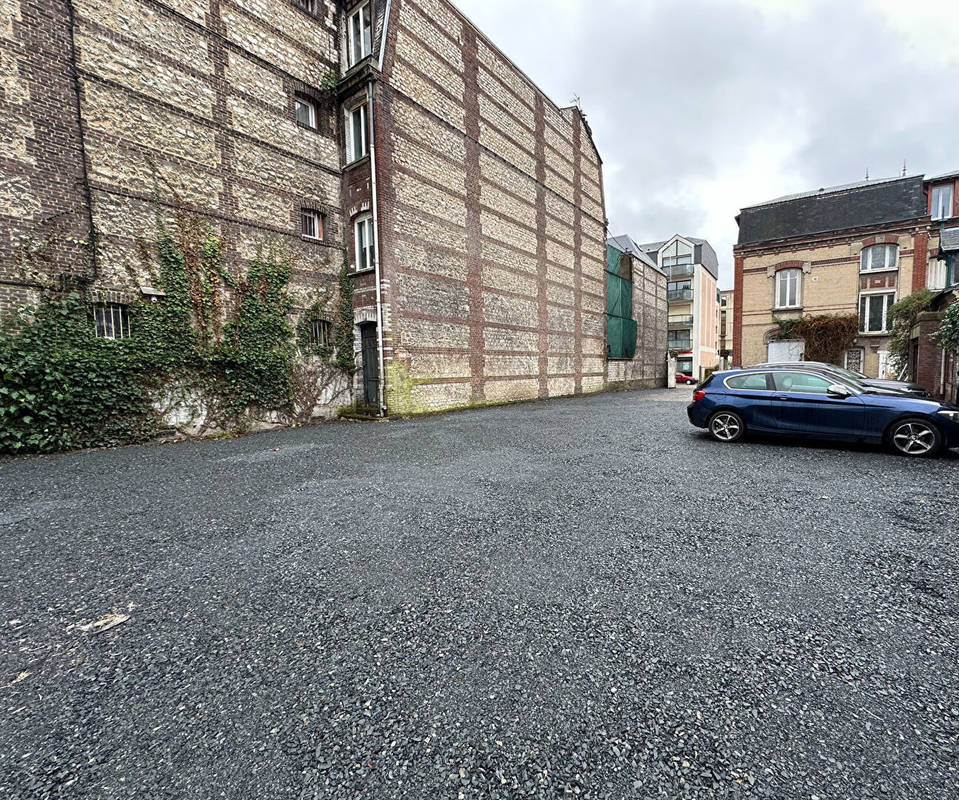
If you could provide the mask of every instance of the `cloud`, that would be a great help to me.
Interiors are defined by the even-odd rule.
[[[720,256],[722,285],[732,286],[732,247],[738,232],[734,217],[743,206],[790,193],[860,180],[868,167],[872,178],[896,175],[906,158],[910,172],[933,174],[959,168],[955,132],[959,127],[959,21],[950,20],[951,0],[913,0],[904,15],[901,0],[857,0],[841,3],[812,0],[526,0],[456,0],[458,6],[561,106],[579,94],[605,164],[606,202],[612,233],[628,233],[641,242],[662,239],[677,232],[708,238]]]

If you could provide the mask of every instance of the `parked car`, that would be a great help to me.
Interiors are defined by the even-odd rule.
[[[677,384],[694,384],[698,383],[697,379],[689,375],[682,373],[677,373],[675,377]]]
[[[757,367],[787,367],[806,366],[819,369],[827,369],[841,376],[852,379],[867,386],[898,391],[924,398],[931,398],[931,393],[918,383],[893,380],[870,378],[859,372],[828,363],[807,361],[797,362],[772,362],[755,365]]]
[[[794,364],[787,366],[756,367],[714,373],[696,389],[687,411],[690,422],[700,428],[706,428],[715,440],[726,443],[740,441],[748,432],[786,436],[795,438],[866,442],[886,445],[895,452],[908,456],[933,456],[945,448],[959,447],[959,406],[919,398],[891,390],[868,386],[852,379],[838,377],[832,370]]]

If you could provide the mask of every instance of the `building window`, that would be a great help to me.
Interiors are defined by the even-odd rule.
[[[785,269],[776,273],[775,294],[775,308],[779,309],[794,308],[800,307],[801,299],[801,269]]]
[[[371,3],[365,3],[349,15],[347,25],[347,52],[348,60],[347,67],[350,68],[366,57],[370,55],[372,50],[372,34]]]
[[[945,261],[934,257],[929,259],[927,269],[927,288],[931,290],[936,291],[943,289],[947,284],[947,265]]]
[[[296,97],[294,101],[296,121],[300,124],[313,129],[317,128],[317,117],[315,104],[311,101],[301,97]]]
[[[368,103],[363,103],[347,111],[347,123],[348,127],[347,138],[347,162],[351,163],[369,155],[369,130]]]
[[[859,330],[863,333],[885,333],[888,329],[888,310],[895,302],[895,293],[878,293],[860,295],[859,318]]]
[[[365,215],[356,219],[354,224],[355,266],[357,271],[372,269],[374,265],[373,258],[373,221],[371,215]]]
[[[898,265],[898,245],[894,244],[881,244],[864,248],[861,253],[861,271],[871,271],[896,269]]]
[[[104,303],[94,306],[95,333],[98,338],[117,339],[128,338],[130,334],[129,317],[127,306],[114,303]]]
[[[332,327],[330,321],[319,319],[310,320],[309,335],[310,345],[316,347],[329,347],[332,339],[331,333]]]
[[[661,252],[661,266],[666,267],[681,265],[689,265],[693,263],[693,249],[688,245],[680,241],[676,241]]]
[[[317,0],[293,0],[293,5],[314,17],[317,15]]]
[[[303,237],[318,240],[322,240],[324,236],[324,216],[315,210],[307,209],[301,209],[301,233]]]
[[[937,220],[946,219],[952,217],[953,199],[953,185],[934,187],[932,193],[932,199],[931,216],[932,220]]]

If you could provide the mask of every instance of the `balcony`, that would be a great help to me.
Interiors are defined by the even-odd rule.
[[[664,271],[669,279],[676,279],[694,276],[694,267],[691,263],[684,265],[675,265],[664,267]]]
[[[668,328],[688,328],[692,327],[694,319],[693,315],[681,315],[679,316],[670,316],[668,319]]]
[[[677,289],[667,291],[667,299],[669,302],[682,301],[691,301],[693,298],[693,289]]]
[[[671,350],[692,350],[692,341],[691,337],[675,337],[669,336],[667,342],[667,347]]]

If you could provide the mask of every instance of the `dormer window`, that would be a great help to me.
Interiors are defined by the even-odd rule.
[[[372,51],[372,17],[371,4],[367,2],[357,8],[347,17],[347,68],[351,68],[360,61],[370,55]]]
[[[931,220],[940,220],[947,219],[953,216],[952,212],[953,206],[953,186],[949,185],[935,187],[932,189]]]

